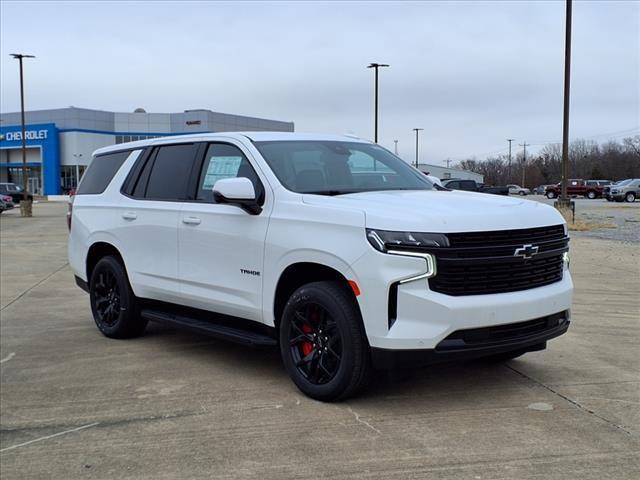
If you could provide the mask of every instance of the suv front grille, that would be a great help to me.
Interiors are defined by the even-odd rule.
[[[431,290],[445,294],[455,296],[489,294],[519,291],[544,286],[560,281],[563,276],[563,255],[568,249],[569,238],[565,235],[563,224],[549,227],[515,230],[447,234],[451,247],[431,248],[423,250],[435,254],[437,259],[437,275],[429,280],[429,286]],[[516,250],[526,245],[537,247],[537,252],[530,259],[515,255]]]

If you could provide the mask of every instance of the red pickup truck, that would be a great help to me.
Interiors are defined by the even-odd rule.
[[[592,180],[572,179],[568,181],[567,190],[567,194],[571,196],[584,196],[585,198],[594,199],[602,196],[604,187],[612,182],[608,180]],[[548,199],[553,199],[561,195],[561,184],[560,183],[546,188],[545,193]]]

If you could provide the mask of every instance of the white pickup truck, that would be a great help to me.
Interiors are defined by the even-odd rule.
[[[449,360],[483,357],[507,359],[545,348],[547,341],[568,331],[573,286],[569,271],[567,228],[561,215],[549,206],[521,199],[450,190],[434,185],[424,175],[379,145],[350,137],[285,133],[250,132],[190,135],[122,144],[98,150],[78,189],[69,216],[69,258],[78,285],[89,292],[94,321],[107,337],[124,338],[142,334],[149,320],[177,325],[224,339],[257,346],[278,346],[288,374],[304,394],[328,402],[352,396],[365,385],[373,369],[421,365]]]

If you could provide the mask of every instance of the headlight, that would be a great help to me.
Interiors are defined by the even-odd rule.
[[[438,247],[450,247],[448,238],[444,234],[432,233],[402,232],[368,229],[366,231],[368,242],[377,250],[386,253],[390,250],[413,248]]]
[[[449,243],[448,238],[443,234],[410,232],[397,232],[371,229],[367,229],[367,238],[371,245],[377,250],[381,252],[393,255],[416,257],[423,258],[426,263],[426,272],[403,279],[398,283],[404,283],[420,279],[424,279],[434,277],[437,272],[435,255],[418,250],[419,248],[432,247],[448,247]]]

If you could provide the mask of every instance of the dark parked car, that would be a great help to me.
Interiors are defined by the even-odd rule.
[[[506,186],[502,187],[497,187],[487,186],[478,183],[473,180],[457,179],[450,179],[443,182],[443,186],[448,189],[469,191],[502,195],[509,195],[509,190]]]
[[[22,200],[23,196],[23,191],[22,187],[17,185],[14,183],[0,183],[0,195],[5,195],[11,197],[14,203],[18,203]],[[28,199],[32,201],[34,196],[28,192]]]

